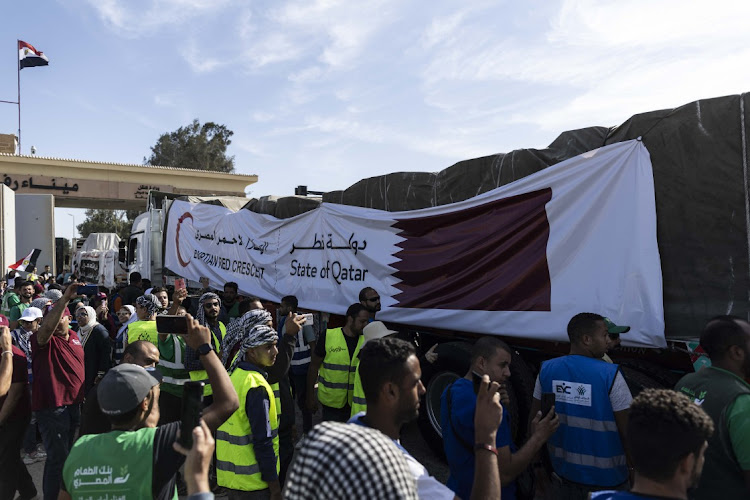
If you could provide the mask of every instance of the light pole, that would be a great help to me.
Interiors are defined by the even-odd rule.
[[[71,213],[67,214],[73,218],[73,239],[75,239],[76,238],[77,230],[75,222],[75,218],[74,214],[69,214]]]

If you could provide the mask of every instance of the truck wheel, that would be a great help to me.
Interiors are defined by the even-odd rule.
[[[441,414],[441,396],[445,389],[458,378],[463,377],[468,370],[470,365],[471,344],[463,342],[448,342],[439,345],[437,349],[438,359],[433,365],[425,364],[422,373],[422,381],[426,388],[426,392],[420,406],[420,412],[418,420],[418,425],[423,438],[434,453],[440,457],[445,458],[442,439]]]
[[[680,379],[682,375],[671,371],[650,361],[634,359],[627,359],[617,363],[620,364],[618,365],[629,367],[642,373],[659,383],[665,388],[673,389]]]
[[[633,397],[637,396],[643,389],[652,388],[661,389],[665,388],[664,386],[652,378],[634,369],[627,366],[620,366],[621,371],[630,390]]]

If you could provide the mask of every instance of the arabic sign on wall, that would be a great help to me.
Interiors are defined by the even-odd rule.
[[[364,286],[372,286],[380,293],[383,308],[377,318],[412,325],[554,340],[567,340],[566,325],[571,316],[584,311],[601,313],[632,328],[624,343],[645,346],[665,346],[660,261],[657,247],[653,179],[648,152],[641,142],[631,141],[601,148],[471,199],[450,205],[406,212],[391,212],[325,203],[319,208],[285,221],[248,211],[232,213],[227,208],[175,201],[170,209],[166,231],[165,266],[177,274],[195,280],[205,276],[219,289],[227,281],[236,281],[242,293],[278,300],[289,293],[297,296],[303,307],[343,314]]]
[[[149,190],[170,191],[170,187],[163,185],[149,185],[111,181],[83,180],[79,179],[75,180],[36,175],[26,176],[21,177],[4,174],[2,180],[3,184],[19,194],[52,194],[56,196],[71,196],[89,198],[104,198],[130,200],[137,199],[147,200]]]

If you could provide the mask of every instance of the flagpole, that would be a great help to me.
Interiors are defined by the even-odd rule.
[[[21,109],[20,86],[20,58],[19,54],[20,40],[17,40],[16,50],[17,68],[17,86],[18,92],[17,96],[18,110],[18,142],[19,144],[18,153],[20,156],[22,152],[21,145]]]

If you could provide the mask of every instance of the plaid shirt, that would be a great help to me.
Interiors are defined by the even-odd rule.
[[[350,499],[363,498],[379,500],[418,499],[414,478],[404,456],[389,437],[376,430],[354,425],[331,422],[324,422],[315,427],[300,444],[286,480],[284,498],[289,500],[326,499]]]

